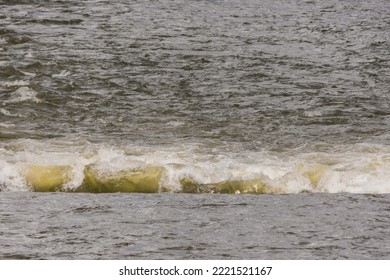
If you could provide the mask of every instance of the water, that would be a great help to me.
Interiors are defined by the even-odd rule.
[[[235,1],[231,0],[177,1],[28,1],[0,1],[0,196],[5,205],[1,212],[8,213],[6,227],[1,228],[1,258],[206,258],[388,258],[390,250],[386,242],[387,206],[390,189],[390,94],[390,2],[383,0],[361,1]],[[122,217],[134,211],[141,222],[133,225],[139,238],[116,248],[112,237],[126,236]],[[32,221],[52,219],[54,230],[40,235],[41,225]],[[84,218],[85,212],[106,226],[90,229]],[[72,231],[82,238],[72,245],[65,242]],[[98,238],[111,249],[86,240],[89,233]],[[266,224],[258,211],[268,212]],[[319,231],[311,234],[313,220]],[[330,234],[329,225],[335,225],[335,234]],[[216,238],[216,227],[225,233]],[[43,251],[42,244],[52,244]]]
[[[6,259],[191,259],[388,259],[390,249],[388,240],[390,216],[389,195],[361,195],[341,194],[337,196],[326,194],[308,194],[281,196],[269,195],[235,195],[183,194],[112,194],[108,195],[78,194],[39,194],[28,192],[4,193],[0,199],[1,223],[8,226],[1,228],[1,258]]]

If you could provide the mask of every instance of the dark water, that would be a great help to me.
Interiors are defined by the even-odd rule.
[[[328,194],[274,195],[259,195],[167,194],[146,195],[142,194],[42,194],[13,192],[3,194],[0,198],[1,223],[0,236],[1,241],[0,258],[5,259],[21,258],[26,259],[388,259],[390,254],[389,233],[390,212],[388,195],[361,195],[341,194],[337,196]]]
[[[0,258],[121,258],[386,258],[389,254],[386,229],[390,188],[390,2],[386,0],[306,1],[205,0],[201,1],[124,1],[46,1],[0,0],[0,193],[2,218],[0,245]],[[127,235],[127,217],[134,217],[138,222]],[[41,231],[41,219],[54,223]],[[102,225],[92,225],[85,220],[85,215]]]
[[[244,149],[276,149],[296,147],[314,142],[336,144],[370,142],[385,144],[389,141],[389,46],[390,6],[388,0],[362,1],[205,1],[80,1],[2,1],[0,20],[1,52],[0,76],[2,89],[3,110],[0,121],[6,125],[16,125],[1,133],[6,138],[84,138],[90,141],[119,142],[158,145],[180,143],[226,142]]]

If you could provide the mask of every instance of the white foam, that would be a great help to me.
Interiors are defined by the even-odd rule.
[[[27,86],[29,85],[29,81],[23,80],[17,80],[13,81],[9,81],[0,83],[0,85],[5,86],[3,87],[8,87],[23,86]]]
[[[65,77],[70,75],[70,72],[66,70],[61,71],[59,74],[53,74],[52,77],[55,78],[60,78]]]
[[[169,125],[175,127],[177,127],[185,125],[185,122],[179,121],[171,121],[167,123]]]
[[[25,71],[18,70],[20,71],[20,72],[27,76],[34,77],[37,75],[34,73],[29,72]]]
[[[319,110],[307,110],[309,111],[305,111],[304,114],[305,117],[310,117],[308,118],[314,117],[318,117],[323,115],[323,112]]]
[[[68,166],[70,169],[70,181],[63,186],[66,189],[74,189],[80,186],[84,179],[84,170],[85,166],[94,162],[94,158],[87,157],[76,151],[62,150],[57,147],[31,140],[28,141],[16,142],[14,147],[15,151],[11,151],[8,149],[0,149],[0,157],[6,159],[9,167],[13,169],[12,177],[5,175],[5,185],[10,184],[11,188],[7,187],[8,190],[14,190],[17,185],[19,190],[28,190],[29,188],[28,184],[26,183],[23,175],[25,170],[28,165],[49,166]],[[0,172],[0,177],[11,172],[3,173]],[[45,146],[49,148],[48,150],[44,150]],[[0,179],[0,188],[2,188]],[[10,180],[14,180],[12,184]]]
[[[141,161],[130,158],[125,155],[124,151],[114,148],[99,148],[96,154],[89,161],[94,164],[94,168],[101,174],[106,174],[113,173],[121,171],[141,168],[147,164]]]
[[[14,164],[11,164],[3,160],[0,160],[0,190],[5,191],[27,191],[28,187],[24,179],[20,174],[18,170],[18,166]]]
[[[6,116],[12,116],[12,115],[8,110],[1,108],[0,109],[0,113],[1,113]]]
[[[149,165],[158,166],[164,169],[161,187],[175,191],[180,189],[180,180],[186,177],[194,180],[200,184],[216,184],[230,180],[235,181],[257,179],[281,193],[320,192],[338,193],[342,192],[359,193],[390,193],[390,148],[385,146],[363,145],[357,145],[341,148],[334,152],[318,152],[306,153],[297,151],[287,154],[273,154],[265,152],[254,153],[249,151],[238,154],[228,154],[208,153],[206,149],[200,149],[188,146],[158,148],[144,147],[129,147],[125,149],[93,145],[87,142],[71,144],[67,144],[32,140],[14,141],[12,148],[0,145],[0,188],[15,189],[27,188],[23,178],[19,175],[20,167],[28,164],[37,165],[61,165],[70,167],[72,179],[65,187],[71,189],[76,188],[82,184],[84,177],[84,168],[92,163],[97,171],[103,175],[125,170],[142,168]]]
[[[17,103],[21,102],[30,101],[38,103],[42,101],[37,97],[37,92],[26,86],[24,86],[19,88],[16,91],[12,92],[11,99],[8,100],[3,102],[3,106],[4,105],[12,103]]]
[[[0,127],[7,128],[15,127],[15,124],[12,124],[0,123]]]
[[[33,55],[32,51],[28,51],[25,55],[26,58],[32,58],[33,56]]]

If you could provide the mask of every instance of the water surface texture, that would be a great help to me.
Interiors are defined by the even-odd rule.
[[[390,3],[386,0],[359,1],[199,0],[70,1],[0,0],[0,196],[4,204],[0,209],[4,218],[0,238],[0,258],[122,258],[389,258],[388,226],[390,179]],[[126,236],[127,227],[121,226],[127,213],[139,213],[140,224],[133,224],[138,240],[129,241],[119,250],[110,238]],[[65,242],[73,230],[83,236],[89,232],[93,239],[103,236],[101,248],[93,242],[88,246],[55,247],[55,242]],[[75,210],[84,207],[95,223],[101,218],[102,227],[91,229],[83,214]],[[32,228],[42,226],[33,221],[51,219],[53,230]],[[217,227],[223,233],[217,238],[214,234]],[[259,212],[268,214],[266,224]],[[161,216],[153,218],[146,209]],[[52,244],[43,251],[42,244]],[[334,224],[334,233],[328,228]]]
[[[388,259],[390,254],[389,240],[389,195],[316,194],[282,195],[238,195],[182,194],[89,194],[37,194],[29,192],[4,193],[0,198],[1,224],[2,222],[0,255],[2,259],[219,259]]]

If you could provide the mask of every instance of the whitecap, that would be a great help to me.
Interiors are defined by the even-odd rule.
[[[35,73],[27,72],[28,71],[24,71],[18,70],[23,74],[27,76],[34,77],[37,75]]]
[[[70,73],[69,71],[65,70],[62,71],[58,74],[53,74],[52,77],[55,78],[60,78],[68,76]]]
[[[1,113],[6,116],[12,116],[12,115],[8,110],[1,108],[0,109],[0,113]]]
[[[24,179],[20,174],[18,170],[18,167],[14,164],[12,164],[2,160],[0,160],[0,190],[5,191],[27,191],[28,189],[27,185]]]
[[[310,117],[308,118],[314,117],[318,117],[324,115],[322,114],[324,113],[319,110],[314,110],[310,111],[305,111],[304,114],[305,117]]]
[[[25,56],[27,58],[32,58],[33,57],[33,53],[30,51],[26,53]]]
[[[8,100],[3,102],[3,106],[4,105],[12,103],[16,103],[21,102],[30,101],[38,103],[42,101],[37,97],[37,92],[30,88],[26,86],[24,86],[19,88],[11,94],[11,99]]]
[[[180,121],[171,121],[167,123],[169,125],[175,127],[181,126],[185,124],[184,122]]]
[[[7,128],[15,127],[15,125],[13,124],[0,123],[0,127]]]
[[[27,86],[29,85],[29,81],[23,80],[16,80],[12,81],[9,81],[1,83],[2,86],[7,87],[23,86]]]

